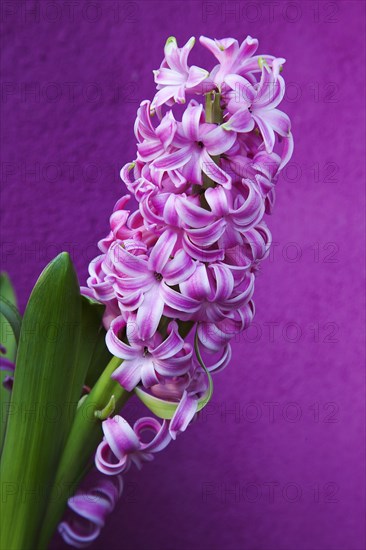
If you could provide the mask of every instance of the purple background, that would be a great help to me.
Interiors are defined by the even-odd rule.
[[[284,73],[289,88],[282,108],[292,117],[296,147],[294,156],[279,185],[275,212],[269,222],[276,245],[258,277],[255,297],[257,310],[254,326],[233,347],[232,365],[215,379],[215,396],[200,420],[141,472],[131,471],[126,478],[126,493],[95,548],[157,549],[270,550],[360,550],[364,548],[364,387],[363,286],[364,176],[362,168],[365,146],[362,129],[365,113],[361,91],[364,80],[364,1],[335,2],[201,2],[197,1],[145,2],[12,2],[2,1],[1,175],[2,181],[2,268],[8,270],[15,281],[22,308],[43,265],[61,250],[70,250],[83,283],[86,277],[88,261],[96,254],[96,241],[108,231],[108,218],[115,201],[124,191],[118,177],[120,167],[135,156],[133,125],[138,103],[155,93],[151,70],[159,66],[166,37],[176,35],[180,44],[192,35],[233,36],[242,41],[248,33],[260,39],[260,52],[287,57]],[[202,51],[199,45],[191,61],[200,64]]]

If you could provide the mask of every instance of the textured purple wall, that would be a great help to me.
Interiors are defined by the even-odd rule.
[[[267,550],[360,550],[364,549],[364,393],[363,280],[363,159],[366,147],[362,131],[365,114],[361,91],[364,80],[365,3],[361,1],[189,2],[45,1],[2,1],[2,80],[1,87],[2,268],[8,270],[16,283],[22,307],[43,265],[64,248],[72,253],[81,281],[85,281],[88,261],[96,254],[95,242],[107,232],[109,214],[117,198],[124,192],[117,175],[122,164],[134,158],[133,123],[139,101],[153,95],[152,69],[159,66],[166,37],[176,35],[180,43],[200,34],[218,38],[231,35],[241,40],[248,34],[260,38],[260,51],[288,58],[284,73],[288,86],[284,108],[293,119],[296,152],[279,185],[275,213],[269,221],[276,244],[257,281],[256,298],[257,314],[254,325],[233,347],[232,365],[215,379],[215,396],[200,420],[140,473],[130,471],[123,500],[94,548],[158,549]]]

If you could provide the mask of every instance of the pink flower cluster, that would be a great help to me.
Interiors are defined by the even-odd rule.
[[[254,56],[259,42],[249,37],[240,46],[235,39],[212,40],[201,36],[200,42],[211,51],[220,63],[209,72],[197,67],[188,67],[188,55],[195,41],[191,38],[183,48],[179,48],[174,38],[168,39],[161,68],[154,72],[158,91],[153,101],[143,101],[137,113],[135,133],[138,142],[136,160],[122,168],[121,178],[140,205],[132,214],[126,207],[129,196],[122,197],[117,203],[110,220],[111,233],[99,243],[102,254],[91,263],[88,284],[94,298],[106,304],[107,344],[111,353],[124,360],[113,376],[126,389],[131,391],[139,384],[168,399],[181,400],[191,418],[194,407],[187,405],[187,393],[199,371],[191,346],[179,335],[179,323],[190,322],[196,325],[201,346],[208,353],[221,352],[221,356],[209,369],[224,368],[230,358],[230,338],[249,325],[254,313],[252,298],[257,265],[267,254],[272,239],[263,218],[273,203],[275,180],[293,151],[289,117],[276,108],[283,98],[285,86],[280,70],[284,61],[270,56]],[[167,106],[185,102],[189,93],[212,102],[218,94],[216,105],[219,121],[208,121],[202,104],[191,98],[179,121]],[[172,430],[172,435],[187,425],[187,417],[177,410],[181,423]],[[282,143],[281,156],[274,150],[277,141]],[[157,113],[157,123],[153,124],[153,112]]]
[[[231,357],[230,341],[234,335],[248,327],[254,316],[253,291],[258,265],[268,254],[272,238],[263,217],[271,211],[274,201],[274,189],[279,173],[289,160],[293,149],[290,120],[286,114],[277,109],[284,95],[285,83],[280,73],[285,60],[268,55],[257,56],[258,41],[248,36],[241,45],[233,38],[218,40],[201,37],[200,42],[217,60],[211,71],[188,65],[188,57],[195,41],[193,37],[180,49],[174,37],[167,39],[162,66],[154,72],[157,92],[152,101],[144,100],[138,110],[134,129],[137,142],[137,159],[121,168],[121,177],[130,194],[118,200],[110,219],[110,234],[98,243],[101,254],[90,263],[87,294],[106,305],[104,321],[107,331],[106,343],[111,354],[123,360],[112,376],[128,391],[146,392],[154,398],[177,404],[173,417],[161,423],[152,418],[141,418],[132,429],[120,415],[103,421],[104,439],[96,453],[96,467],[106,475],[121,474],[133,462],[139,467],[184,430],[195,416],[199,402],[208,391],[208,377],[187,337],[189,330],[195,328],[200,350],[205,354],[208,372],[225,368]],[[153,439],[149,444],[142,443],[140,432],[147,429],[153,432]],[[139,207],[132,213],[126,206],[131,194]]]
[[[99,244],[102,254],[91,262],[88,284],[94,298],[106,304],[107,345],[112,354],[124,360],[113,376],[126,389],[131,391],[139,384],[168,399],[187,401],[186,394],[200,371],[191,346],[180,335],[180,324],[189,322],[195,324],[202,349],[211,354],[220,353],[208,369],[223,368],[230,359],[230,339],[250,324],[254,313],[252,298],[257,267],[268,253],[271,237],[263,217],[273,204],[275,183],[281,169],[289,160],[292,150],[292,138],[289,117],[276,108],[284,96],[285,84],[280,72],[285,59],[255,55],[258,41],[248,36],[241,45],[232,38],[213,40],[201,36],[200,41],[219,61],[210,72],[188,64],[188,56],[194,44],[193,37],[181,49],[174,38],[169,38],[165,47],[165,56],[160,69],[154,72],[158,90],[152,102],[144,100],[138,110],[135,126],[138,158],[121,169],[121,178],[138,203],[138,209],[131,213],[126,207],[129,196],[122,197],[117,203],[110,220],[111,232]],[[178,121],[171,107],[185,102],[188,95],[193,95]],[[217,112],[212,114],[196,99],[205,98]],[[188,420],[177,411],[183,426]],[[172,436],[183,427],[178,424],[172,431]],[[280,153],[273,151],[279,143]],[[188,414],[192,416],[192,405]]]

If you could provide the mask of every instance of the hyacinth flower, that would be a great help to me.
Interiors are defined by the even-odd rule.
[[[107,475],[115,475],[123,472],[129,469],[131,463],[133,463],[141,470],[142,462],[153,460],[153,453],[161,451],[168,445],[171,440],[168,427],[168,423],[164,420],[161,425],[156,418],[143,417],[137,420],[132,428],[122,416],[115,415],[115,416],[104,421],[103,424],[104,440],[99,444],[95,457],[95,462],[99,471]],[[153,438],[148,444],[141,441],[141,434],[146,431],[154,434]],[[116,457],[118,461],[113,460]]]
[[[83,548],[88,546],[98,538],[102,528],[105,524],[107,518],[113,511],[123,491],[123,475],[117,475],[112,478],[107,478],[103,475],[99,475],[98,479],[91,477],[83,483],[83,487],[79,488],[75,495],[68,499],[68,509],[66,515],[66,520],[59,524],[58,530],[66,543],[77,548]]]
[[[124,360],[120,366],[113,372],[112,378],[116,380],[129,391],[133,390],[141,380],[143,386],[148,388],[159,383],[159,375],[170,377],[185,374],[190,365],[192,350],[190,344],[184,342],[183,338],[179,335],[177,323],[171,322],[167,330],[168,335],[165,341],[157,330],[151,338],[142,338],[138,322],[136,317],[131,316],[126,328],[127,344],[120,340],[118,336],[126,324],[122,317],[117,317],[111,324],[107,336],[107,343],[109,350],[113,352],[113,355]],[[149,306],[154,310],[154,305]]]
[[[278,107],[284,97],[283,58],[257,54],[258,41],[249,36],[240,44],[233,38],[213,39],[201,36],[200,44],[214,55],[212,67],[189,66],[188,57],[194,45],[193,37],[181,48],[172,36],[166,42],[162,64],[153,74],[158,90],[153,98],[142,100],[135,120],[136,156],[121,168],[121,178],[129,193],[118,200],[109,219],[110,230],[98,243],[100,254],[90,262],[87,286],[79,288],[71,262],[65,253],[56,258],[43,272],[31,296],[23,321],[7,297],[0,304],[15,338],[16,356],[2,360],[2,367],[15,374],[10,396],[13,401],[47,404],[50,398],[63,410],[66,401],[73,403],[72,414],[65,414],[57,433],[31,420],[22,424],[10,417],[6,432],[2,475],[8,480],[50,487],[35,508],[13,496],[6,510],[5,529],[2,544],[3,548],[45,547],[56,528],[67,544],[82,548],[96,539],[122,493],[122,479],[131,467],[140,468],[185,431],[211,399],[215,374],[230,365],[232,341],[253,321],[255,281],[262,261],[268,256],[272,238],[264,217],[273,210],[276,184],[294,149],[290,120]],[[21,327],[32,325],[40,318],[77,327],[73,333],[63,334],[54,342],[46,342],[41,332],[29,340]],[[152,416],[142,416],[130,424],[120,411],[133,396],[141,401]],[[78,485],[93,463],[100,476],[86,492]],[[138,203],[133,211],[129,206],[131,197]],[[22,461],[27,453],[27,469]]]
[[[178,149],[158,157],[152,165],[159,170],[180,170],[184,178],[193,184],[202,184],[202,172],[218,183],[230,188],[232,179],[213,161],[212,157],[227,152],[234,144],[236,137],[235,132],[225,131],[220,125],[204,123],[203,106],[191,99],[182,117],[182,122],[178,127],[172,143]]]
[[[199,67],[194,66],[188,67],[188,56],[193,47],[196,39],[192,36],[182,48],[178,48],[175,37],[170,37],[167,41],[164,50],[165,57],[161,65],[160,69],[154,71],[155,82],[159,91],[157,93],[152,104],[152,110],[165,104],[170,105],[176,103],[185,103],[185,92],[193,92],[208,78],[209,72]]]

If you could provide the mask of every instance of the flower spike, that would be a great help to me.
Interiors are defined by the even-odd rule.
[[[152,100],[143,100],[138,109],[134,130],[137,143],[136,158],[121,169],[120,175],[129,193],[117,202],[110,218],[110,231],[98,244],[101,253],[90,263],[86,294],[105,305],[104,324],[106,331],[106,344],[110,353],[122,361],[111,376],[114,382],[136,395],[157,418],[142,417],[131,426],[115,409],[114,397],[95,414],[102,422],[104,437],[97,449],[95,463],[99,472],[116,480],[134,464],[138,469],[186,429],[213,396],[213,375],[231,363],[231,343],[236,335],[250,326],[255,313],[253,298],[256,277],[262,261],[268,256],[272,240],[265,218],[273,209],[277,179],[293,154],[293,138],[290,118],[279,109],[285,93],[284,58],[258,53],[259,41],[248,35],[242,42],[230,37],[216,39],[200,36],[199,43],[214,56],[212,66],[206,69],[187,63],[195,42],[193,36],[180,48],[175,37],[167,38],[162,64],[153,73],[157,91]],[[68,543],[78,545],[94,540],[104,523],[110,500],[103,500],[97,508],[85,510],[77,495],[68,504],[81,517],[91,522],[84,538],[79,530],[63,522],[59,530]],[[139,205],[133,212],[126,205],[131,196]],[[149,443],[143,442],[142,433],[147,431],[152,435]],[[188,334],[194,328],[194,343]]]

